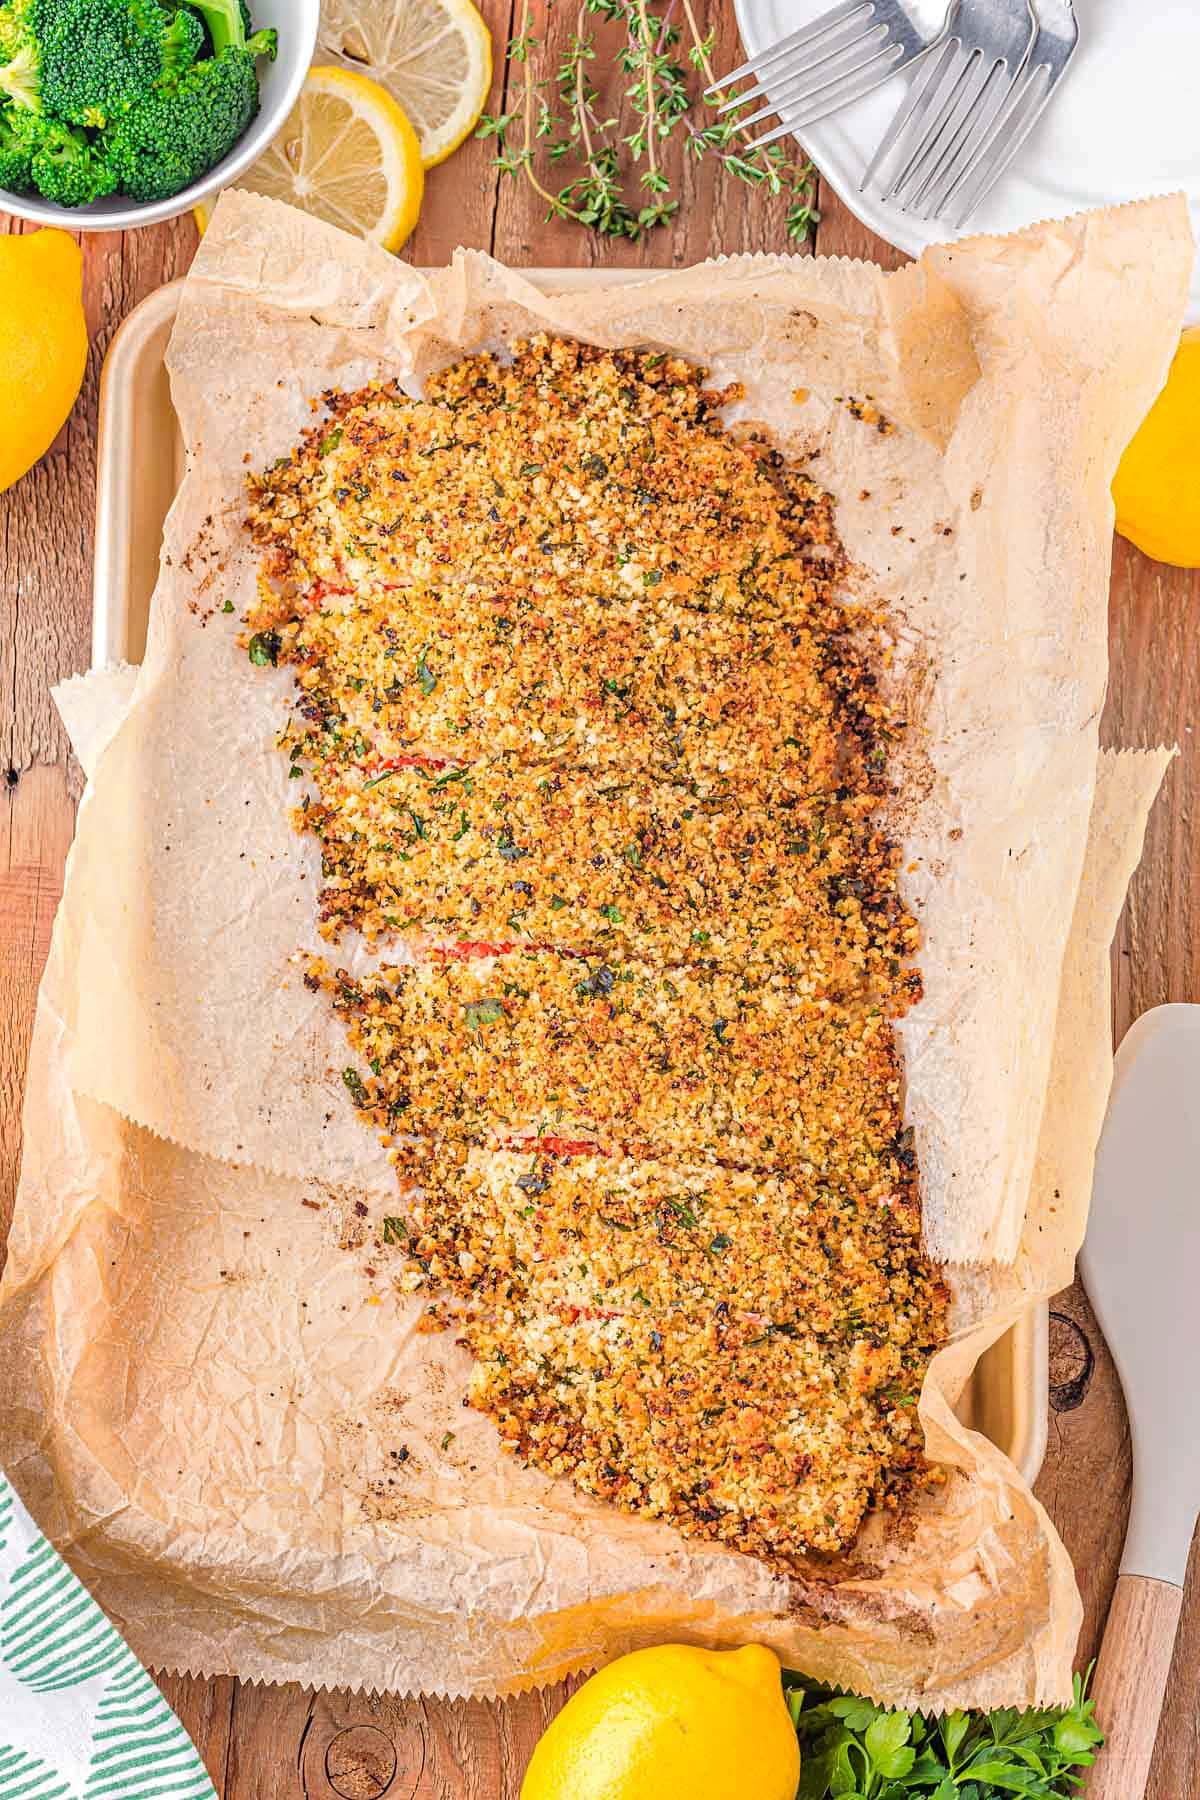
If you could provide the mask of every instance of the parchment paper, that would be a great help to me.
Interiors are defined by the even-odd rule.
[[[163,601],[156,607],[133,712],[110,748],[106,782],[75,850],[89,905],[76,930],[73,1086],[177,1143],[281,1172],[391,1189],[386,1161],[345,1102],[340,1035],[322,997],[280,980],[287,955],[315,939],[316,846],[291,832],[286,765],[270,750],[289,676],[249,681],[229,618],[209,609],[248,602],[256,564],[240,527],[247,460],[265,466],[311,421],[311,395],[383,371],[411,380],[457,353],[546,326],[595,340],[679,348],[747,387],[742,416],[764,420],[838,495],[841,536],[905,624],[903,647],[914,667],[929,662],[922,717],[923,795],[906,823],[907,895],[923,925],[926,999],[904,1024],[909,1119],[917,1129],[928,1247],[939,1259],[1011,1261],[1020,1238],[1044,1096],[1059,976],[1090,810],[1104,681],[1111,468],[1166,372],[1185,292],[1188,245],[1182,201],[1153,202],[1006,239],[944,249],[900,273],[821,259],[740,258],[648,282],[554,300],[476,253],[431,278],[271,203],[234,194],[193,266],[170,349],[173,388],[193,467],[168,523]],[[870,395],[894,430],[854,418],[845,401]]]
[[[1108,1079],[1107,949],[1164,757],[1097,760],[1112,465],[1167,369],[1191,257],[1182,202],[1156,202],[938,252],[894,277],[857,264],[746,258],[594,296],[547,299],[477,255],[430,279],[273,204],[232,194],[221,202],[185,294],[171,355],[190,471],[171,516],[145,663],[120,725],[98,697],[73,696],[94,764],[35,1027],[21,1195],[0,1302],[0,1459],[139,1651],[157,1666],[383,1688],[486,1694],[545,1680],[653,1638],[772,1642],[796,1666],[906,1705],[1026,1703],[1065,1697],[1079,1610],[1070,1568],[1045,1515],[999,1453],[955,1422],[949,1404],[980,1352],[1034,1296],[1060,1286],[1078,1244]],[[221,604],[245,605],[253,568],[238,531],[244,469],[282,452],[310,420],[309,395],[386,371],[413,378],[462,349],[508,340],[540,323],[604,342],[680,348],[748,385],[744,414],[768,422],[836,494],[846,544],[904,619],[903,665],[920,692],[924,760],[904,826],[928,998],[905,1025],[905,1061],[932,1250],[970,1268],[952,1270],[959,1337],[930,1371],[921,1416],[948,1483],[897,1530],[872,1522],[844,1566],[785,1581],[757,1563],[597,1507],[500,1456],[489,1424],[461,1407],[467,1367],[453,1343],[415,1333],[415,1309],[371,1269],[369,1227],[393,1190],[388,1169],[340,1091],[341,1037],[287,960],[313,933],[317,868],[287,824],[286,772],[272,745],[285,678],[248,680]],[[854,418],[845,399],[871,395],[893,431]]]

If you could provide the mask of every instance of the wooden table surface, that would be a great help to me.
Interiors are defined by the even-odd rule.
[[[106,348],[123,316],[158,285],[185,272],[196,244],[194,223],[188,218],[133,233],[84,236],[85,302],[92,347],[82,396],[49,456],[0,500],[0,1080],[0,1244],[6,1232],[18,1167],[20,1097],[35,995],[59,894],[82,779],[48,694],[51,684],[88,667],[98,375]],[[530,1748],[567,1689],[501,1703],[377,1699],[217,1680],[164,1678],[161,1684],[196,1740],[222,1800],[372,1800],[515,1800]],[[1150,563],[1118,538],[1115,545],[1110,618],[1112,677],[1103,728],[1105,742],[1130,746],[1178,744],[1114,947],[1116,1039],[1147,1006],[1200,998],[1200,842],[1193,833],[1200,788],[1200,750],[1192,730],[1200,712],[1200,577]],[[596,240],[573,223],[547,223],[528,188],[497,176],[489,142],[470,142],[429,177],[421,222],[403,254],[417,264],[440,265],[459,243],[488,249],[513,265],[683,266],[722,252],[786,249],[781,205],[691,162],[678,171],[682,203],[677,221],[641,247]],[[1130,1461],[1127,1421],[1114,1371],[1080,1286],[1059,1295],[1053,1307],[1050,1449],[1038,1488],[1073,1556],[1087,1608],[1079,1662],[1094,1655],[1113,1585],[1128,1505]],[[1153,1800],[1193,1800],[1200,1792],[1200,1570],[1194,1569],[1149,1791]],[[894,267],[902,258],[866,231],[826,189],[815,247],[823,254],[867,257]],[[509,0],[482,0],[499,51],[491,111],[501,109],[506,73],[500,47],[511,28]],[[710,0],[718,70],[740,60],[731,13]]]

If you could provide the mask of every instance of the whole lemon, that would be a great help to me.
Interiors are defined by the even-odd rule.
[[[521,1800],[794,1800],[800,1773],[799,1747],[782,1692],[779,1662],[771,1650],[755,1645],[724,1653],[671,1644],[637,1651],[618,1659],[590,1679],[567,1703],[537,1745],[521,1790]]]
[[[1116,529],[1152,559],[1188,568],[1200,567],[1200,326],[1184,332],[1164,387],[1123,456],[1112,487],[1117,512]]]
[[[82,384],[88,345],[82,302],[82,260],[79,246],[66,232],[45,228],[29,235],[0,235],[0,492],[9,487],[31,468],[48,449],[69,414]]]

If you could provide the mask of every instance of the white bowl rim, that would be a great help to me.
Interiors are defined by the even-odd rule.
[[[113,196],[79,208],[66,207],[34,195],[18,194],[0,187],[0,210],[31,222],[74,231],[117,231],[165,221],[185,213],[203,199],[236,180],[264,151],[293,107],[315,55],[321,0],[288,0],[287,51],[281,27],[279,61],[289,65],[286,78],[268,105],[264,104],[251,125],[229,154],[197,181],[164,200],[141,203]]]

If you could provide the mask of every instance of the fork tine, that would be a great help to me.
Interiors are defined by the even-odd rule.
[[[896,65],[896,59],[902,53],[896,46],[883,51],[846,81],[833,84],[810,97],[818,102],[799,115],[790,109],[777,127],[747,146],[748,150],[767,146],[786,134],[801,131],[834,111],[859,99],[890,78]]]
[[[1035,70],[1027,77],[1006,116],[1000,121],[990,141],[984,148],[973,169],[966,172],[947,197],[950,207],[946,220],[953,229],[959,229],[980,204],[1015,156],[1043,112],[1053,90],[1053,84],[1044,65]]]
[[[921,217],[941,214],[948,198],[970,175],[993,138],[999,124],[1009,114],[1022,79],[1021,71],[1012,72],[1001,64],[993,66],[970,114],[958,129],[955,140],[938,169],[929,175],[919,191],[906,204]]]
[[[906,98],[886,130],[860,182],[860,192],[865,191],[873,182],[910,123],[914,123],[919,109],[923,118],[926,109],[921,104],[928,96],[947,60],[947,52],[953,53],[953,42],[947,41],[940,45],[924,62],[910,86]]]
[[[887,46],[877,40],[856,48],[858,60],[839,68],[828,68],[824,63],[774,89],[769,100],[748,118],[736,121],[742,129],[748,128],[766,117],[803,108],[808,100],[820,97],[835,85],[856,75],[862,70],[873,67],[881,55],[888,54]],[[900,52],[892,50],[892,58]]]
[[[908,185],[918,165],[922,163],[931,142],[938,140],[963,82],[967,77],[976,53],[958,44],[926,101],[921,119],[912,122],[896,147],[895,173],[890,183],[881,183],[878,190],[885,199],[892,200]]]
[[[920,154],[913,161],[905,177],[893,191],[895,199],[907,209],[916,209],[956,155],[997,71],[997,65],[979,53],[973,55],[940,121],[928,134]],[[1000,80],[1005,80],[1001,69]]]
[[[855,52],[862,46],[881,41],[887,36],[887,24],[873,24],[868,21],[843,43],[827,48],[823,45],[813,47],[816,53],[793,66],[791,61],[775,75],[759,81],[755,85],[724,101],[718,109],[718,115],[768,95],[768,90],[778,95],[784,91],[784,86],[792,86],[798,81],[805,80],[839,58]]]
[[[840,4],[834,6],[808,26],[797,30],[716,82],[711,83],[704,91],[706,97],[727,88],[751,73],[757,75],[777,62],[780,58],[819,39],[836,26],[848,21],[856,14],[864,12],[874,13],[876,0],[841,0]]]

